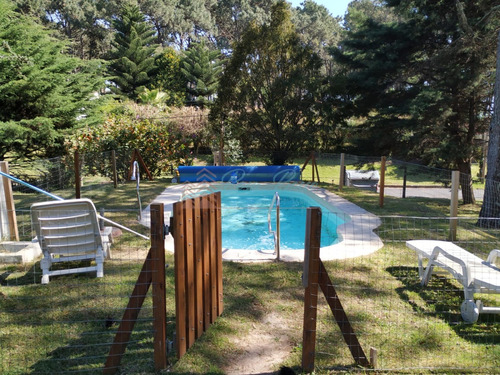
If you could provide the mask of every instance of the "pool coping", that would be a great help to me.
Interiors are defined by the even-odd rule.
[[[187,189],[194,191],[205,190],[216,190],[220,188],[234,188],[244,186],[249,186],[262,189],[271,185],[290,190],[300,190],[308,192],[308,195],[322,204],[332,209],[332,211],[351,218],[337,227],[337,233],[343,240],[330,246],[320,247],[321,260],[345,259],[368,255],[380,249],[383,245],[382,240],[373,232],[381,223],[380,218],[349,201],[319,186],[300,183],[239,183],[235,185],[230,183],[204,183],[184,183],[170,186],[154,199],[152,203],[164,203],[165,223],[169,222],[174,203],[181,200]],[[271,261],[277,259],[273,250],[247,250],[223,248],[223,260],[250,262]],[[303,251],[281,249],[280,254],[280,260],[287,261],[303,261]],[[150,204],[142,211],[140,223],[146,227],[150,227]],[[172,237],[169,233],[165,241],[166,250],[173,252],[174,248],[174,242]]]

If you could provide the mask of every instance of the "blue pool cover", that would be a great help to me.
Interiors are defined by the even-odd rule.
[[[287,182],[300,180],[300,167],[296,165],[294,166],[178,166],[179,182],[213,182],[217,181],[228,182]]]

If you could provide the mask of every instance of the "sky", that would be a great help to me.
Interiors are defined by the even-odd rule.
[[[318,4],[322,5],[328,9],[333,16],[339,16],[343,17],[347,9],[348,4],[353,0],[313,0]],[[288,0],[292,5],[294,7],[300,6],[303,0]]]

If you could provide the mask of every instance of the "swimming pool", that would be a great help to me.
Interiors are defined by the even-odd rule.
[[[348,201],[320,187],[303,184],[281,183],[196,183],[175,185],[167,189],[160,195],[168,199],[182,200],[201,194],[220,191],[222,198],[223,260],[254,261],[271,260],[275,258],[273,237],[268,233],[267,214],[272,197],[276,191],[283,197],[290,197],[295,203],[299,198],[304,200],[308,206],[318,206],[322,208],[322,220],[321,259],[326,260],[350,258],[369,254],[381,248],[383,244],[374,231],[380,224],[379,218]],[[287,261],[303,261],[305,230],[305,209],[292,207],[285,209],[282,202],[281,211],[291,211],[295,210],[303,212],[303,222],[296,217],[280,219],[281,228],[286,223],[292,228],[286,231],[290,235],[284,235],[281,231],[281,244],[280,259]],[[253,223],[265,221],[261,234],[253,233],[246,235],[247,239],[239,238],[243,236],[236,230]],[[268,197],[260,208],[243,208],[238,197],[247,195],[253,206],[255,201],[261,198],[266,193]],[[252,243],[246,248],[239,243],[246,241]],[[237,238],[238,242],[225,241],[231,237]],[[297,242],[286,243],[296,236]],[[273,208],[271,218],[277,215]],[[272,229],[276,228],[273,218]],[[162,201],[160,196],[157,201]],[[173,198],[178,194],[178,198]]]
[[[227,248],[253,250],[274,250],[274,237],[269,231],[268,216],[271,220],[271,229],[276,230],[276,205],[269,211],[276,189],[257,189],[246,186],[237,189],[222,189],[221,195],[222,241],[222,247]],[[343,224],[345,220],[331,212],[325,205],[321,205],[302,192],[282,190],[278,191],[280,202],[280,248],[284,250],[304,249],[306,218],[306,208],[312,206],[320,206],[323,214],[321,237],[322,246],[330,246],[338,241],[337,226]]]

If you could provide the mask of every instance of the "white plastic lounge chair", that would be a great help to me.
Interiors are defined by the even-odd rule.
[[[73,199],[67,200],[36,203],[31,206],[32,223],[43,253],[43,258],[40,263],[42,271],[42,284],[50,283],[48,278],[56,275],[91,272],[95,271],[98,277],[103,277],[103,266],[104,258],[109,258],[109,235],[101,235],[98,222],[96,210],[94,205],[89,199]],[[70,268],[58,270],[51,270],[52,263],[60,262],[79,261],[81,260],[95,260],[95,265],[86,267]]]
[[[474,293],[493,293],[500,294],[500,269],[495,266],[495,261],[500,255],[500,250],[492,250],[485,261],[451,242],[430,240],[413,240],[406,242],[407,246],[415,251],[418,256],[419,274],[422,285],[427,285],[435,266],[439,267],[447,271],[453,275],[455,279],[463,285],[465,299],[461,306],[461,315],[464,320],[471,323],[476,322],[480,313],[500,313],[500,307],[485,307],[480,300],[474,301]],[[424,270],[423,262],[424,258],[428,260],[427,266]]]

